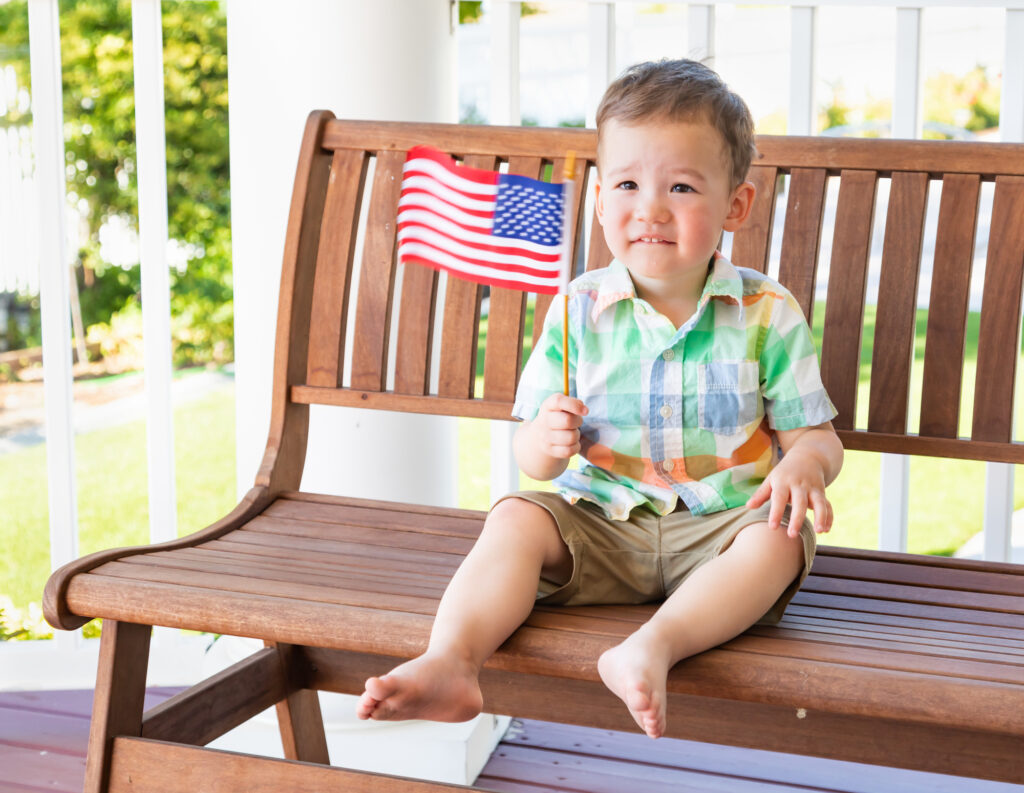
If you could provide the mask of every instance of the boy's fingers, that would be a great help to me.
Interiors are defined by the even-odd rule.
[[[788,499],[787,494],[783,493],[778,490],[773,490],[771,497],[771,506],[770,508],[768,521],[770,529],[776,529],[780,528],[782,519]]]
[[[797,536],[805,518],[808,504],[806,494],[801,490],[795,490],[791,492],[791,508],[787,533],[791,538]]]
[[[762,483],[755,491],[748,500],[746,506],[750,509],[756,509],[765,503],[770,495],[772,490],[770,480],[766,479]]]
[[[833,515],[831,505],[823,493],[816,491],[811,494],[811,506],[815,513],[814,528],[817,533],[826,533],[831,529]]]
[[[582,400],[562,394],[555,393],[548,398],[547,402],[550,409],[562,411],[579,416],[584,416],[589,412]]]

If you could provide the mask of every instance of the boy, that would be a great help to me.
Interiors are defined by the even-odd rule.
[[[841,468],[843,450],[830,422],[836,413],[822,386],[813,343],[799,307],[784,288],[756,271],[735,268],[715,250],[722,232],[739,229],[750,211],[755,188],[744,180],[754,151],[752,121],[744,102],[704,65],[686,60],[639,64],[611,84],[598,110],[597,215],[615,262],[576,279],[570,288],[570,396],[562,395],[561,311],[553,311],[523,373],[513,414],[522,420],[513,443],[519,468],[536,480],[555,480],[562,493],[514,493],[493,506],[478,541],[453,578],[440,604],[426,653],[368,682],[356,711],[361,718],[459,721],[471,718],[483,708],[478,678],[482,664],[527,617],[535,603],[637,603],[667,598],[647,624],[597,659],[601,679],[623,701],[642,730],[655,739],[665,733],[666,676],[676,662],[729,640],[761,618],[776,622],[811,566],[817,532],[829,531],[833,515],[824,490]],[[567,470],[568,460],[578,453],[585,459],[582,470]]]

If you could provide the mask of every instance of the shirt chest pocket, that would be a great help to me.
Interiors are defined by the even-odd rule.
[[[760,416],[759,370],[757,361],[740,360],[736,361],[715,361],[698,365],[697,372],[698,390],[698,427],[717,434],[730,435],[735,434],[743,427],[757,421]]]

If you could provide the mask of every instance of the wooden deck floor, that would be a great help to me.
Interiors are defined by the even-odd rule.
[[[855,793],[1022,793],[1024,787],[810,758],[665,739],[653,742],[639,734],[627,734],[517,719],[476,782],[481,788],[512,793],[679,793],[781,793],[785,791]],[[76,793],[81,790],[92,692],[88,691],[0,692],[0,793],[25,793],[41,791]],[[149,708],[173,694],[175,689],[150,689],[146,704]]]

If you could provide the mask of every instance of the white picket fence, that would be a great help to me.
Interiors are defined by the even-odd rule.
[[[66,240],[43,229],[67,228],[57,0],[29,0],[34,126],[34,174],[11,164],[24,162],[27,143],[24,131],[0,131],[0,184],[20,183],[23,194],[0,193],[0,262],[15,257],[37,262],[43,324],[51,558],[54,568],[77,556],[77,525],[73,452],[70,330]],[[160,542],[176,535],[172,420],[170,392],[171,372],[166,246],[167,228],[160,0],[132,0],[137,106],[140,254],[142,268],[151,539]],[[788,10],[788,131],[793,134],[813,133],[819,14],[822,7],[858,5],[827,0],[808,5],[768,0],[759,5]],[[894,9],[896,55],[893,71],[895,137],[917,137],[920,129],[922,20],[932,9],[965,4],[938,0],[906,4],[888,0],[874,2]],[[490,123],[520,123],[521,4],[512,0],[490,0],[486,7],[489,29]],[[629,0],[549,0],[547,7],[577,6],[581,35],[587,46],[585,118],[591,123],[599,96],[617,70],[618,10],[635,5]],[[984,0],[969,4],[1002,12],[1005,47],[1002,74],[1001,139],[1024,141],[1024,0]],[[985,525],[985,558],[1009,559],[1012,494],[1012,465],[989,465]],[[906,549],[907,459],[888,455],[883,468],[881,510],[888,518],[882,522],[879,548]],[[715,28],[720,11],[733,4],[708,2],[678,6],[685,8],[685,37],[677,54],[715,59],[716,43],[731,32]],[[493,492],[502,494],[517,486],[518,474],[511,460],[509,427],[501,426],[492,435]],[[0,645],[7,685],[14,685],[49,666],[37,650]],[[61,634],[46,653],[94,652],[78,635]],[[9,241],[25,237],[3,232],[15,227],[35,232],[17,251]],[[287,57],[288,43],[280,43],[275,57]],[[0,71],[0,85],[10,85],[10,75]],[[34,286],[35,273],[17,276]],[[0,102],[19,100],[3,92]]]

